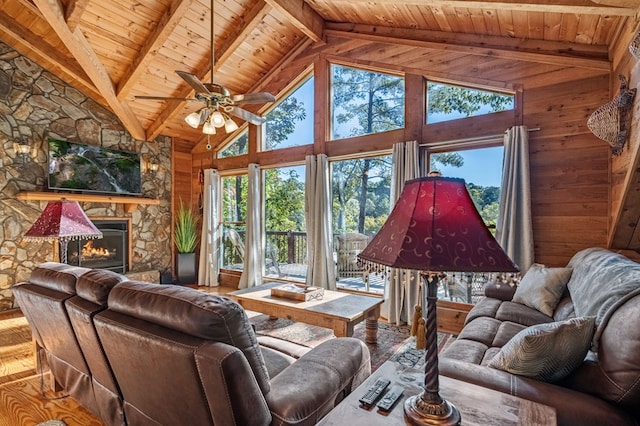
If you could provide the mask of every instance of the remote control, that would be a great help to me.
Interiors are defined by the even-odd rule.
[[[393,385],[389,390],[382,399],[378,402],[377,407],[382,411],[386,412],[390,411],[396,402],[402,395],[404,391],[403,387],[398,385]]]
[[[391,381],[387,379],[382,377],[377,379],[373,385],[369,389],[359,400],[360,403],[367,408],[370,408],[375,402],[381,394],[387,387]]]

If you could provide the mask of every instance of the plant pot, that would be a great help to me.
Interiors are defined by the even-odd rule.
[[[196,253],[177,253],[176,265],[177,283],[181,285],[196,284]]]

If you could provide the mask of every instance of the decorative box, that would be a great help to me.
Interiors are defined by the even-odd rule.
[[[322,299],[324,295],[324,288],[314,287],[298,284],[285,284],[271,288],[271,296],[303,301]]]

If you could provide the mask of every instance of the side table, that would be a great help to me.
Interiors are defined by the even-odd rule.
[[[352,426],[405,425],[409,424],[404,417],[404,401],[408,397],[419,393],[424,380],[424,372],[413,369],[406,369],[401,365],[388,360],[364,382],[318,423],[319,425]],[[548,426],[557,424],[555,409],[552,407],[440,375],[440,395],[458,408],[461,414],[462,425],[495,426],[507,425]],[[375,406],[369,410],[360,407],[358,400],[381,375],[391,380],[391,385],[398,384],[405,388],[404,394],[389,413],[383,415]]]

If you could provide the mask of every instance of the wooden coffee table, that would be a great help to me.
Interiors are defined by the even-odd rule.
[[[226,295],[237,301],[244,309],[258,312],[272,316],[332,329],[336,337],[349,337],[353,335],[354,325],[365,320],[365,342],[375,344],[377,340],[378,319],[380,315],[380,307],[383,302],[382,298],[329,290],[325,290],[322,300],[299,301],[278,297],[271,297],[270,288],[284,283],[274,282],[255,287],[236,291]]]
[[[397,363],[387,361],[317,424],[324,426],[374,426],[405,425],[409,424],[404,415],[404,402],[407,397],[418,394],[424,379],[424,371],[408,369]],[[462,425],[495,426],[513,425],[544,426],[557,424],[555,408],[549,406],[451,378],[440,376],[440,395],[459,409]],[[378,378],[382,376],[391,380],[391,385],[398,384],[404,388],[404,393],[389,413],[381,413],[375,406],[369,410],[362,408],[358,400]]]

